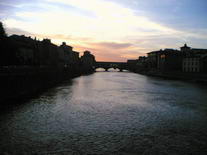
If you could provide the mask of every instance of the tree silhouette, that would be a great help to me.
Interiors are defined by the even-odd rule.
[[[4,65],[8,65],[10,62],[9,63],[11,56],[11,51],[10,53],[11,44],[10,46],[9,42],[10,44],[9,39],[7,36],[4,28],[2,22],[0,22],[0,66]]]
[[[0,36],[2,37],[6,37],[7,36],[5,30],[3,26],[3,24],[4,23],[0,22]]]

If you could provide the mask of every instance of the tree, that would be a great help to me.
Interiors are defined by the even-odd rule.
[[[6,37],[7,36],[4,28],[2,22],[0,22],[0,37]]]
[[[7,39],[6,35],[2,22],[0,22],[0,66],[5,65],[8,63],[8,54],[11,52],[8,52],[8,48],[6,48],[11,46],[8,46],[8,37]]]

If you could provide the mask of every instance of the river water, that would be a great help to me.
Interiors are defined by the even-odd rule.
[[[16,106],[0,115],[0,153],[11,154],[109,154],[125,155],[144,154],[205,154],[207,151],[207,87],[186,82],[160,79],[127,72],[96,72],[94,74],[75,78],[64,83],[23,104]]]

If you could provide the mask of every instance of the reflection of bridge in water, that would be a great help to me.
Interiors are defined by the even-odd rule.
[[[128,70],[128,68],[127,63],[123,62],[96,62],[94,66],[95,69],[100,68],[102,68],[106,70],[104,71],[109,71],[107,70],[111,68],[115,69],[119,69],[120,71],[127,70]]]

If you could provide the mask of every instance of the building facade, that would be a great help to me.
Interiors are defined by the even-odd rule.
[[[206,71],[206,58],[205,58],[207,54],[207,49],[200,49],[188,47],[186,44],[184,46],[180,48],[183,53],[183,54],[182,71],[185,72],[197,72],[197,73],[201,72],[205,73]]]
[[[200,63],[200,58],[198,57],[185,57],[184,59],[183,57],[183,61],[182,68],[183,72],[200,72],[200,66],[201,68]]]
[[[164,70],[164,72],[167,71],[165,72],[172,71],[181,71],[182,69],[182,53],[180,51],[173,49],[163,49],[165,50],[160,50],[157,54],[157,68],[158,70],[163,72]]]
[[[63,63],[65,67],[73,67],[71,66],[79,65],[80,61],[79,56],[79,52],[73,51],[73,47],[68,45],[64,42],[63,41],[62,45],[59,46],[61,54],[60,55],[61,58],[59,59],[63,60]]]
[[[81,57],[81,61],[82,69],[87,72],[89,71],[93,71],[94,70],[93,66],[95,65],[96,59],[95,61],[95,56],[90,53],[92,52],[88,51],[84,51],[83,57],[82,55]]]
[[[153,69],[157,69],[158,67],[158,54],[163,50],[158,50],[160,51],[154,51],[147,53],[147,58],[148,68]]]

